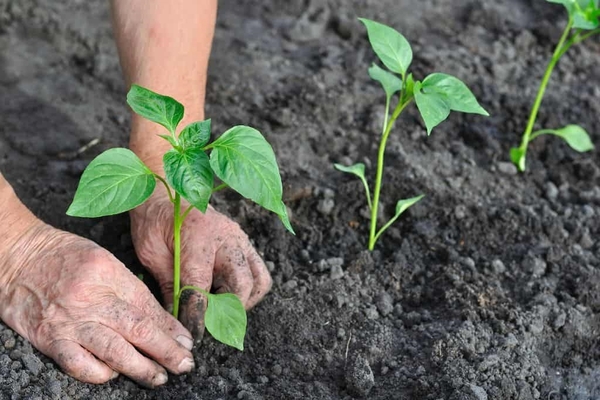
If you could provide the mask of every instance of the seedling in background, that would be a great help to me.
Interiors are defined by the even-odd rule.
[[[374,51],[387,70],[374,63],[368,70],[370,77],[381,84],[386,95],[385,112],[381,141],[379,146],[375,184],[372,198],[365,174],[365,165],[360,163],[348,167],[338,164],[334,164],[338,170],[356,175],[361,179],[365,188],[368,205],[371,211],[370,231],[368,249],[372,251],[381,234],[394,223],[404,211],[422,199],[424,195],[398,201],[396,207],[394,216],[378,230],[377,225],[378,208],[383,176],[384,159],[386,144],[395,122],[404,110],[414,101],[424,121],[428,136],[433,129],[447,118],[451,111],[488,115],[487,111],[480,106],[472,93],[464,83],[455,77],[440,73],[434,73],[428,76],[422,81],[415,80],[409,70],[413,55],[410,45],[404,36],[392,28],[377,22],[366,19],[359,19],[367,28],[369,40]],[[393,100],[398,102],[396,106],[392,108]]]
[[[563,4],[568,11],[569,17],[567,24],[544,74],[534,103],[530,114],[527,126],[523,134],[521,145],[510,150],[510,158],[520,171],[526,171],[526,155],[528,144],[538,136],[549,134],[562,138],[570,147],[579,152],[586,152],[594,149],[594,145],[585,129],[577,125],[568,125],[560,129],[543,129],[533,132],[534,125],[548,84],[553,71],[560,59],[571,47],[600,32],[600,10],[599,6],[600,0],[547,0],[548,2]]]
[[[176,136],[177,127],[184,114],[184,106],[172,98],[161,95],[134,84],[127,95],[127,102],[137,114],[165,127],[169,134],[160,136],[169,142],[173,148],[165,153],[163,160],[166,180],[154,173],[130,150],[123,148],[110,149],[97,156],[84,171],[73,201],[67,212],[69,216],[86,217],[98,217],[117,214],[131,210],[145,202],[152,194],[158,181],[164,185],[174,206],[174,284],[173,315],[177,319],[181,295],[186,290],[195,290],[207,297],[208,303],[205,315],[205,327],[215,339],[243,351],[247,317],[243,305],[237,296],[231,293],[214,294],[195,286],[180,286],[181,228],[186,217],[194,207],[205,213],[212,193],[227,186],[278,215],[286,228],[293,233],[285,205],[282,201],[282,184],[274,153],[270,145],[256,129],[246,126],[236,126],[228,130],[210,144],[211,120],[190,123]],[[182,211],[182,197],[191,205]],[[215,186],[214,174],[224,183]]]

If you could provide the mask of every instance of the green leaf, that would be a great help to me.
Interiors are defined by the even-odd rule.
[[[164,168],[167,182],[184,198],[191,204],[202,212],[205,213],[211,196],[214,182],[214,178],[208,157],[200,147],[186,149],[180,152],[176,150],[170,150],[163,156]]]
[[[374,51],[385,66],[390,70],[404,76],[406,73],[412,61],[413,55],[412,50],[409,43],[404,36],[394,29],[383,24],[364,18],[358,18],[364,24],[367,29],[369,40]]]
[[[282,186],[280,174],[272,147],[256,129],[246,126],[235,126],[224,133],[207,147],[213,149],[210,155],[210,165],[217,176],[225,183],[243,196],[252,200],[263,207],[278,214],[284,225],[289,231],[293,233],[285,205],[282,200]]]
[[[573,20],[573,28],[579,29],[590,30],[596,29],[600,24],[599,19],[598,21],[600,0],[546,0],[552,3],[563,4],[567,10],[569,15]]]
[[[246,331],[247,321],[247,316],[243,305],[236,295],[228,293],[222,294],[208,294],[208,303],[205,315],[205,325],[210,334],[217,340],[223,343],[243,351],[244,347],[244,339]]]
[[[83,173],[73,201],[67,211],[67,215],[81,217],[98,217],[117,214],[128,211],[140,205],[150,197],[156,185],[154,174],[132,151],[124,148],[113,148],[97,156],[88,166]]]
[[[170,143],[172,147],[177,148],[179,145],[175,138],[173,136],[169,135],[157,135],[160,137],[164,139]]]
[[[206,120],[192,123],[186,126],[180,133],[179,140],[184,149],[189,148],[197,147],[201,147],[205,146],[208,142],[210,138],[211,132],[211,119]]]
[[[337,170],[355,175],[361,180],[365,189],[368,203],[370,210],[372,207],[372,203],[371,199],[369,186],[366,179],[365,174],[365,165],[361,163],[358,163],[351,166],[346,166],[339,164],[334,164],[334,166]]]
[[[398,218],[402,213],[415,204],[423,198],[424,198],[424,195],[420,195],[415,197],[398,201],[396,205],[395,215],[394,218]]]
[[[377,64],[372,64],[368,71],[370,77],[375,80],[379,82],[382,86],[386,94],[387,101],[389,102],[391,98],[394,94],[402,89],[402,80],[395,75],[381,68]]]
[[[452,76],[440,73],[435,73],[428,76],[422,83],[416,82],[414,90],[415,101],[424,120],[429,134],[435,126],[444,121],[449,115],[451,110],[467,113],[471,113],[489,116],[486,110],[481,107],[473,94],[463,82]]]
[[[183,117],[184,113],[184,109],[183,105],[172,98],[167,96],[161,95],[152,91],[137,85],[133,85],[127,95],[127,102],[134,112],[145,118],[163,126],[173,134],[175,133],[177,126]]]
[[[554,130],[552,129],[546,129],[535,132],[530,136],[530,141],[539,136],[545,134],[551,134],[561,138],[573,149],[578,152],[586,152],[594,149],[594,145],[585,129],[577,125],[568,125],[563,128]]]
[[[519,171],[524,172],[526,168],[526,150],[524,150],[520,148],[515,147],[510,149],[510,157],[512,162],[516,165],[519,170]]]

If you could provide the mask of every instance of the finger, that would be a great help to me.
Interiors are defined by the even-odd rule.
[[[185,241],[182,250],[183,257],[181,271],[181,287],[188,286],[195,286],[210,292],[213,276],[214,250],[205,247],[191,246],[189,241]],[[187,290],[182,292],[180,299],[180,319],[182,323],[191,333],[196,343],[200,343],[203,337],[205,328],[204,321],[204,317],[207,305],[207,299],[199,292],[192,290]]]
[[[122,335],[107,327],[97,323],[92,329],[87,330],[88,334],[84,334],[80,339],[80,344],[113,369],[129,377],[142,385],[152,388],[159,386],[167,382],[168,377],[166,372],[161,366],[140,354]]]
[[[140,283],[132,292],[132,296],[129,296],[129,302],[141,310],[147,316],[156,323],[161,330],[181,344],[185,348],[190,351],[193,347],[193,343],[192,336],[188,330],[177,320],[170,313],[166,312],[150,292],[145,285]]]
[[[272,286],[272,278],[264,262],[260,256],[252,246],[249,243],[246,252],[246,258],[252,274],[254,283],[253,288],[246,306],[248,309],[254,307],[270,290]]]
[[[53,343],[44,353],[54,360],[61,368],[67,374],[83,382],[95,384],[101,384],[117,377],[119,374],[103,362],[96,358],[79,344],[68,340],[58,340]]]
[[[159,327],[151,318],[136,307],[122,301],[117,300],[115,305],[118,312],[113,312],[104,318],[103,323],[117,333],[121,335],[123,339],[130,343],[173,373],[178,374],[190,371],[194,366],[192,355],[189,350],[185,348],[178,342]]]
[[[252,292],[254,283],[253,276],[244,253],[239,246],[225,243],[217,252],[215,262],[215,268],[213,286],[218,293],[223,293],[227,292],[236,294],[245,306]]]

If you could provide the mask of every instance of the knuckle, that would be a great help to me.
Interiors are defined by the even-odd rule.
[[[128,344],[125,340],[114,340],[116,338],[112,338],[113,340],[109,340],[105,345],[105,354],[104,361],[108,364],[114,367],[119,370],[123,370],[126,366],[130,364],[134,356],[134,351],[133,347]]]
[[[144,342],[142,343],[150,342],[154,340],[156,336],[156,331],[152,323],[146,318],[142,318],[132,326],[131,331],[132,336],[136,342]]]

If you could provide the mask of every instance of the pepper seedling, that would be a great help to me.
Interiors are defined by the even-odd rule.
[[[171,144],[172,148],[163,155],[165,178],[152,172],[131,150],[124,148],[112,148],[98,155],[88,166],[83,173],[72,203],[66,213],[71,216],[82,217],[101,217],[129,211],[144,203],[152,194],[158,181],[163,183],[174,206],[173,242],[173,270],[174,280],[173,315],[177,319],[181,295],[186,290],[195,290],[206,296],[208,302],[205,317],[205,327],[215,339],[243,351],[247,320],[245,309],[238,297],[232,293],[214,294],[195,286],[181,286],[180,277],[181,243],[181,228],[186,217],[193,208],[206,212],[211,195],[222,188],[229,187],[279,216],[285,227],[293,233],[285,205],[282,200],[282,183],[276,159],[272,148],[259,131],[247,126],[233,126],[210,144],[211,120],[193,122],[185,127],[176,135],[178,125],[184,115],[184,106],[172,98],[161,95],[134,84],[127,95],[127,102],[137,114],[166,128],[170,134],[160,136]],[[191,204],[182,212],[182,198]],[[215,185],[215,175],[221,180],[223,184]]]
[[[372,251],[378,239],[400,216],[404,211],[422,199],[424,195],[398,201],[396,205],[394,216],[378,230],[377,221],[379,201],[382,184],[385,150],[388,138],[396,121],[401,114],[414,100],[424,122],[429,135],[435,127],[448,118],[451,111],[484,115],[489,116],[486,110],[480,106],[473,94],[463,82],[452,76],[440,73],[434,73],[428,76],[422,81],[415,80],[409,69],[413,56],[411,46],[405,37],[393,28],[371,20],[360,18],[359,20],[365,25],[370,43],[374,51],[387,70],[374,63],[368,71],[370,77],[381,84],[386,96],[384,121],[381,140],[379,146],[375,183],[372,197],[365,175],[365,166],[361,163],[350,166],[335,164],[335,168],[341,171],[353,174],[359,177],[365,188],[368,206],[371,213],[368,249]],[[391,109],[393,99],[398,104]]]
[[[519,147],[511,148],[510,153],[511,160],[522,173],[526,168],[526,155],[528,144],[538,136],[549,134],[562,138],[570,147],[578,152],[586,152],[594,149],[594,145],[585,129],[577,125],[568,125],[560,129],[542,129],[534,132],[533,130],[543,98],[553,71],[560,59],[571,47],[600,32],[600,10],[599,6],[600,0],[546,0],[549,2],[563,4],[568,12],[569,18],[566,26],[544,74],[535,100]]]

